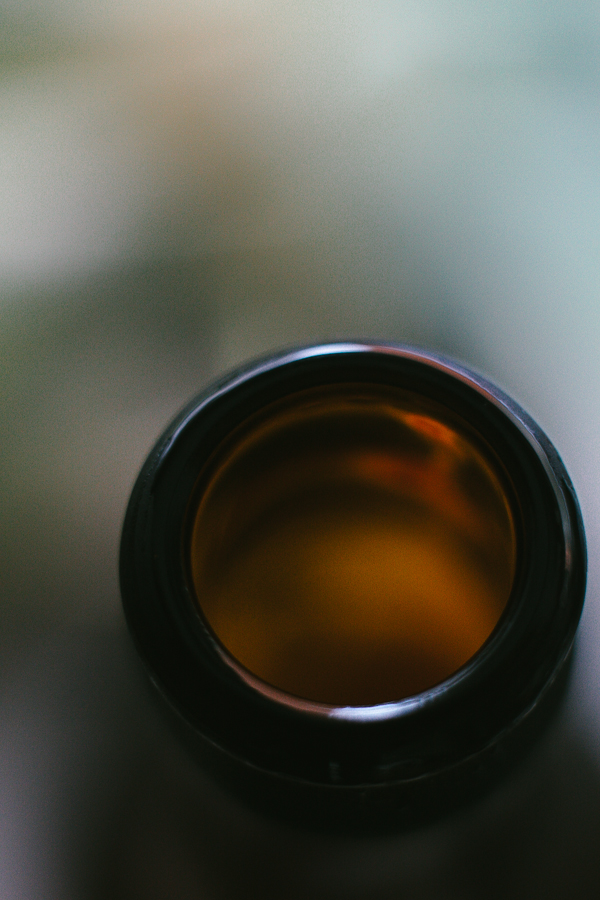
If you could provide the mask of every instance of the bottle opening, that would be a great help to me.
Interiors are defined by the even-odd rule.
[[[277,689],[304,700],[335,706],[371,706],[415,695],[450,677],[476,654],[494,630],[509,600],[516,567],[516,535],[502,469],[492,450],[472,428],[446,408],[407,391],[374,385],[335,385],[296,393],[262,410],[240,425],[213,455],[201,475],[193,498],[189,552],[190,579],[202,616],[226,652],[253,675]]]

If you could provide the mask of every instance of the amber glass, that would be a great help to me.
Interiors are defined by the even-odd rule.
[[[516,563],[515,529],[502,471],[491,449],[462,420],[443,407],[407,391],[372,385],[343,385],[302,391],[272,405],[244,422],[217,450],[200,476],[192,505],[189,567],[193,589],[202,614],[227,655],[263,682],[298,698],[332,706],[367,706],[404,699],[449,678],[481,648],[499,621],[511,593]]]

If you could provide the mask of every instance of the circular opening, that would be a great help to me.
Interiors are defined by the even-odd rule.
[[[268,406],[238,427],[213,455],[198,480],[191,511],[191,539],[187,545],[192,586],[203,617],[226,652],[253,675],[277,689],[305,700],[335,706],[370,706],[406,698],[449,678],[481,648],[496,626],[510,596],[516,565],[515,527],[501,467],[492,450],[468,424],[442,406],[410,392],[373,385],[343,385],[302,391]]]

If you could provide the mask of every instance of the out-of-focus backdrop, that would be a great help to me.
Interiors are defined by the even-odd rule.
[[[600,6],[591,0],[511,0],[496,5],[475,0],[172,0],[3,0],[0,10],[0,562],[0,895],[7,900],[70,898],[345,898],[585,898],[598,896],[600,824],[600,489]],[[116,571],[120,525],[134,477],[159,431],[186,400],[233,364],[282,346],[353,336],[419,343],[453,355],[491,376],[522,402],[556,442],[581,498],[590,551],[589,589],[567,701],[554,727],[527,761],[484,801],[438,825],[411,835],[345,840],[280,828],[237,805],[192,765],[163,729],[147,697],[123,630]]]

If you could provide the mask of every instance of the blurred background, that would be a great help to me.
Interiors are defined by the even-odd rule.
[[[596,898],[600,876],[600,574],[597,563],[600,528],[600,6],[591,0],[507,0],[500,5],[473,0],[171,0],[3,0],[0,9],[0,566],[0,895],[4,898],[335,898]],[[423,345],[457,357],[500,383],[540,422],[560,450],[580,497],[591,552],[588,594],[566,706],[532,756],[489,797],[437,826],[410,835],[344,840],[280,828],[237,805],[189,762],[152,710],[123,628],[116,572],[121,520],[136,473],[161,429],[193,394],[238,362],[287,345],[361,336]]]

